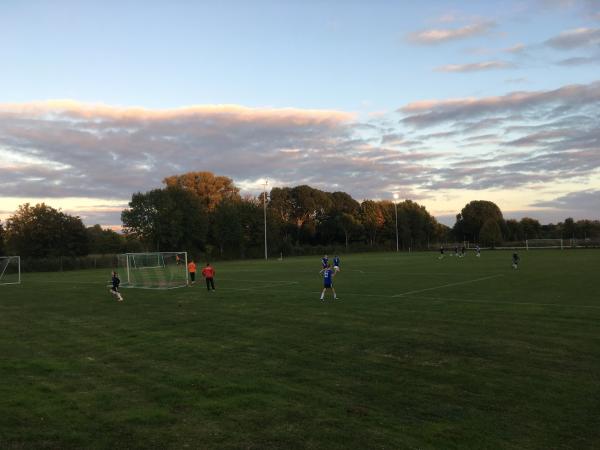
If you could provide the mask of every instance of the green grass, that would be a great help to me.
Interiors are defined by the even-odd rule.
[[[600,298],[597,279],[600,272],[600,251],[521,251],[522,265],[515,271],[510,268],[510,252],[484,252],[482,257],[437,259],[436,253],[342,255],[342,271],[335,279],[340,301],[320,303],[319,257],[216,264],[217,291],[209,294],[202,285],[167,291],[123,289],[124,303],[116,303],[105,286],[110,271],[24,274],[21,286],[0,286],[0,449],[44,448],[162,448],[289,449],[444,448],[599,448],[600,442]]]

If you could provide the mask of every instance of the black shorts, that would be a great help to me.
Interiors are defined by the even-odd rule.
[[[192,282],[195,281],[195,272],[190,272],[189,275],[190,275],[190,279]]]

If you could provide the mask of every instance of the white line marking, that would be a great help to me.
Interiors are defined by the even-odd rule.
[[[476,279],[463,281],[461,282],[451,283],[435,287],[418,290],[410,291],[399,294],[394,295],[391,297],[401,297],[407,295],[423,292],[440,289],[447,287],[449,287],[466,284],[477,282],[505,276],[502,274],[498,274],[492,276],[484,277]]]

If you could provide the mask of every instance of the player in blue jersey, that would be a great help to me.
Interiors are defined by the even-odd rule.
[[[319,272],[323,277],[324,286],[321,295],[320,300],[324,302],[324,296],[327,289],[331,289],[333,296],[334,300],[338,299],[335,290],[333,286],[333,279],[335,275],[335,271],[328,265]]]
[[[325,255],[324,256],[322,259],[322,268],[324,269],[328,267],[328,257],[329,256]]]
[[[480,257],[481,253],[481,250],[478,244],[476,247],[476,256],[479,257]]]
[[[336,273],[340,271],[340,260],[339,256],[335,255],[333,259],[333,268]]]

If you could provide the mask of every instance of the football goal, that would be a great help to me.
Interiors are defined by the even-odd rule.
[[[9,284],[19,284],[21,281],[21,277],[20,256],[0,256],[0,285]]]
[[[183,287],[187,286],[188,282],[187,261],[187,252],[155,252],[153,253],[128,253],[119,255],[118,264],[120,272],[120,276],[123,287],[143,288],[150,289],[169,289]]]
[[[527,250],[548,248],[553,249],[564,249],[563,243],[563,239],[530,239],[525,241],[525,246]]]

